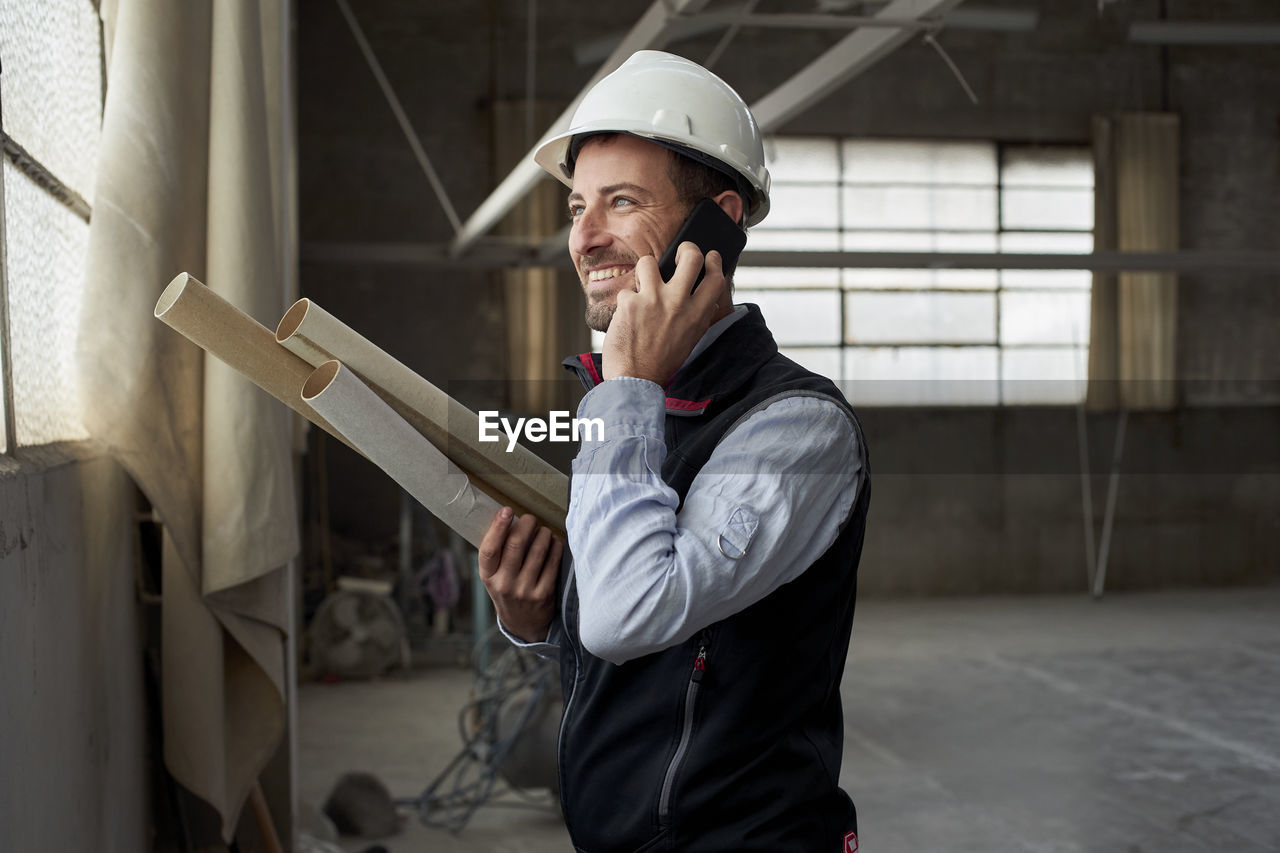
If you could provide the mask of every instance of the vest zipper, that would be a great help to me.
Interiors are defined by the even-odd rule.
[[[579,662],[578,653],[574,642],[565,642],[562,646],[562,652],[569,649],[573,658],[573,672],[570,684],[569,694],[566,698],[559,727],[557,743],[557,765],[561,805],[567,803],[563,751],[565,740],[565,730],[575,696]],[[566,580],[561,605],[562,618],[568,611],[570,588],[574,580],[572,567]],[[571,841],[573,843],[572,830],[568,810],[564,808],[562,816]],[[568,633],[566,629],[565,636],[568,641]],[[560,660],[561,666],[566,662]]]
[[[686,690],[681,735],[675,752],[665,772],[660,793],[658,814],[660,824],[665,825],[669,819],[672,790],[675,776],[683,760],[691,742],[694,712],[700,685],[706,670],[707,646],[705,635],[694,664]]]

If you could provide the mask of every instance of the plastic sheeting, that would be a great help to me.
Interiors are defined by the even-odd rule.
[[[189,269],[213,285],[222,297],[261,322],[278,318],[286,303],[281,241],[280,92],[281,0],[103,0],[102,11],[109,62],[78,356],[84,425],[129,470],[165,523],[162,675],[166,764],[177,780],[220,812],[224,838],[232,838],[245,798],[285,732],[285,639],[288,589],[282,568],[298,550],[288,410],[151,317],[158,295],[177,272]]]
[[[32,2],[28,0],[0,0],[0,54],[5,62],[0,81],[0,101],[3,105],[5,132],[23,146],[30,155],[91,203],[99,139],[99,120],[102,110],[101,62],[97,16],[92,2]]]
[[[89,227],[83,220],[5,160],[4,165],[5,246],[16,438],[14,443],[26,446],[86,438],[73,389],[76,383],[75,352],[76,319],[81,309],[82,262],[85,256]]]

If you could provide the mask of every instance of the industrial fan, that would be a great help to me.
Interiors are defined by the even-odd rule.
[[[310,625],[310,646],[313,664],[318,671],[346,678],[369,678],[380,674],[405,659],[405,628],[401,614],[395,602],[385,593],[365,589],[339,589],[322,601]]]

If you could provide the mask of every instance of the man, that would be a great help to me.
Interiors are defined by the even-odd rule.
[[[858,421],[834,385],[781,356],[757,308],[733,305],[718,253],[681,245],[675,275],[663,282],[656,263],[695,202],[707,196],[744,227],[759,221],[768,210],[768,178],[758,129],[744,103],[726,84],[698,65],[668,54],[643,50],[592,89],[577,110],[570,131],[543,145],[536,160],[569,186],[570,252],[586,295],[588,323],[606,334],[603,354],[567,360],[589,389],[578,415],[604,420],[604,440],[585,442],[573,464],[568,530],[571,559],[560,573],[560,544],[529,516],[513,522],[509,509],[498,514],[480,550],[480,571],[508,637],[560,658],[565,701],[559,748],[561,796],[566,824],[579,851],[851,851],[857,848],[855,807],[838,785],[843,739],[839,689],[853,617],[857,567],[869,498],[868,462]],[[703,264],[706,278],[690,294]]]

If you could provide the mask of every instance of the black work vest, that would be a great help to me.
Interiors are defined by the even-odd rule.
[[[579,642],[577,588],[571,573],[561,578],[561,667],[565,706],[558,745],[563,813],[576,850],[587,853],[675,850],[685,852],[835,853],[855,849],[856,816],[852,800],[838,787],[843,741],[843,720],[839,690],[854,616],[856,577],[870,495],[869,466],[860,424],[836,386],[781,355],[756,306],[750,310],[674,378],[668,389],[663,478],[683,500],[694,478],[723,436],[739,421],[780,396],[813,395],[836,402],[848,415],[862,450],[863,476],[853,508],[833,545],[802,574],[753,605],[702,630],[683,643],[617,666],[592,655]],[[589,388],[600,382],[599,355],[565,360]]]

